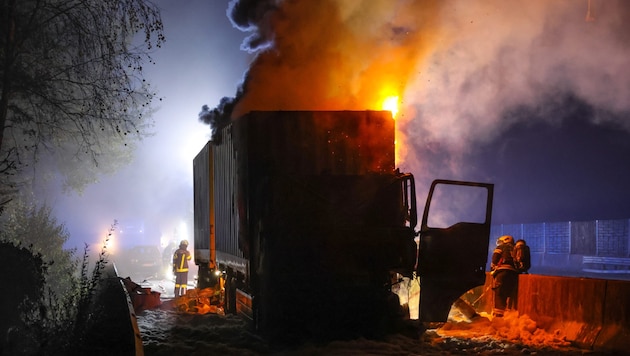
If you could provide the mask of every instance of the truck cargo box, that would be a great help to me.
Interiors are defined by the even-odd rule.
[[[389,111],[335,111],[311,112],[282,111],[278,112],[251,112],[221,129],[215,142],[208,142],[194,160],[195,254],[198,263],[208,263],[210,252],[210,234],[215,235],[217,258],[222,257],[230,264],[245,272],[247,260],[243,259],[247,253],[246,239],[242,238],[239,246],[239,234],[247,233],[247,218],[246,214],[252,209],[252,190],[265,179],[273,175],[357,175],[369,173],[392,173],[395,167],[394,141],[395,137],[394,122]],[[218,224],[210,222],[211,218],[222,223]],[[213,182],[213,186],[207,186],[209,181]]]

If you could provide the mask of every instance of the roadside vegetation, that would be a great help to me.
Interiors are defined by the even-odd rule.
[[[99,319],[99,287],[103,285],[105,268],[109,262],[105,241],[95,257],[86,244],[81,255],[76,249],[63,249],[70,236],[64,225],[56,220],[52,207],[43,202],[49,192],[45,190],[81,193],[84,188],[131,162],[136,143],[152,134],[154,102],[161,99],[145,77],[145,67],[154,63],[151,56],[165,40],[159,7],[147,0],[0,0],[0,284],[0,355],[43,355],[94,354],[94,332],[92,326]],[[73,236],[74,240],[81,241],[81,236]]]
[[[50,189],[81,193],[85,187],[96,182],[104,175],[113,173],[130,162],[137,142],[152,134],[154,102],[160,99],[146,78],[144,68],[153,63],[152,55],[165,40],[159,7],[147,0],[0,0],[0,284],[0,355],[47,355],[94,354],[94,325],[99,317],[99,289],[103,284],[108,259],[106,240],[95,257],[86,243],[82,254],[75,249],[64,249],[69,234],[64,225],[56,220],[52,207],[43,202]],[[73,236],[74,240],[81,241],[81,236]]]
[[[91,256],[89,245],[85,244],[82,256],[77,256],[76,250],[64,250],[63,245],[69,237],[63,224],[58,223],[47,206],[38,206],[18,200],[11,203],[1,220],[3,228],[0,232],[0,268],[3,272],[0,278],[4,290],[0,299],[0,312],[3,316],[0,326],[0,355],[59,355],[76,354],[91,347],[91,334],[103,311],[95,301],[103,278],[103,271],[108,262],[108,255],[105,245],[117,223],[113,223],[97,256]]]

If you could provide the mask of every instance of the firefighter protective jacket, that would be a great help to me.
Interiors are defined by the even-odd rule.
[[[180,249],[176,250],[173,256],[173,266],[174,272],[187,272],[188,270],[188,262],[191,258],[190,252],[187,250],[182,248],[178,248]]]
[[[491,271],[510,270],[516,272],[517,270],[514,263],[513,255],[513,251],[514,245],[508,243],[497,246],[493,252],[491,264]]]

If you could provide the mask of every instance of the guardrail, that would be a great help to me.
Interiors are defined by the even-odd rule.
[[[118,276],[118,272],[113,262],[105,266],[104,273],[106,283],[102,287],[104,291],[108,296],[106,302],[103,306],[107,312],[110,326],[112,330],[116,330],[116,333],[103,332],[104,335],[112,335],[111,343],[125,345],[115,350],[112,354],[140,356],[144,356],[144,350],[140,333],[137,322],[137,317],[131,299],[129,292],[125,286],[122,279]]]
[[[583,261],[582,259],[583,266],[582,270],[585,272],[602,273],[630,273],[630,258],[618,257],[590,256],[583,256]]]

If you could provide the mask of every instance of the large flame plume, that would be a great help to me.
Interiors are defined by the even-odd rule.
[[[622,1],[525,0],[521,1],[488,0],[484,1],[452,0],[437,1],[391,0],[292,0],[232,0],[227,13],[236,27],[251,33],[242,47],[253,54],[252,64],[234,98],[224,98],[214,110],[206,108],[199,117],[210,123],[218,124],[252,110],[381,110],[386,97],[398,97],[397,144],[408,149],[398,155],[413,172],[430,172],[432,178],[441,173],[425,169],[421,152],[446,151],[441,167],[454,173],[462,166],[461,155],[472,145],[493,140],[522,117],[510,114],[522,107],[546,111],[550,104],[567,95],[576,96],[592,107],[594,121],[613,121],[626,128],[630,128],[626,113],[630,111],[630,73],[627,69],[630,64],[630,3]]]
[[[227,117],[236,118],[252,110],[391,110],[394,116],[399,109],[399,99],[405,91],[408,80],[416,69],[418,60],[432,46],[431,25],[437,5],[426,3],[396,5],[390,1],[231,1],[228,13],[234,24],[244,30],[253,32],[243,45],[244,49],[255,54],[251,67],[234,99],[224,99],[217,109],[211,112],[206,106],[200,116],[209,123],[225,122]],[[414,8],[415,15],[407,10],[409,6]]]
[[[271,12],[264,27],[272,28],[267,47],[256,56],[244,84],[244,95],[239,101],[232,116],[239,116],[250,110],[379,110],[386,96],[400,96],[405,90],[407,81],[416,68],[417,60],[432,41],[429,36],[430,6],[424,6],[427,11],[420,17],[411,17],[404,7],[393,6],[391,1],[359,1],[341,2],[325,1],[287,1],[281,3],[281,8]],[[418,24],[425,25],[426,29],[418,31]],[[417,38],[421,32],[424,39]]]

